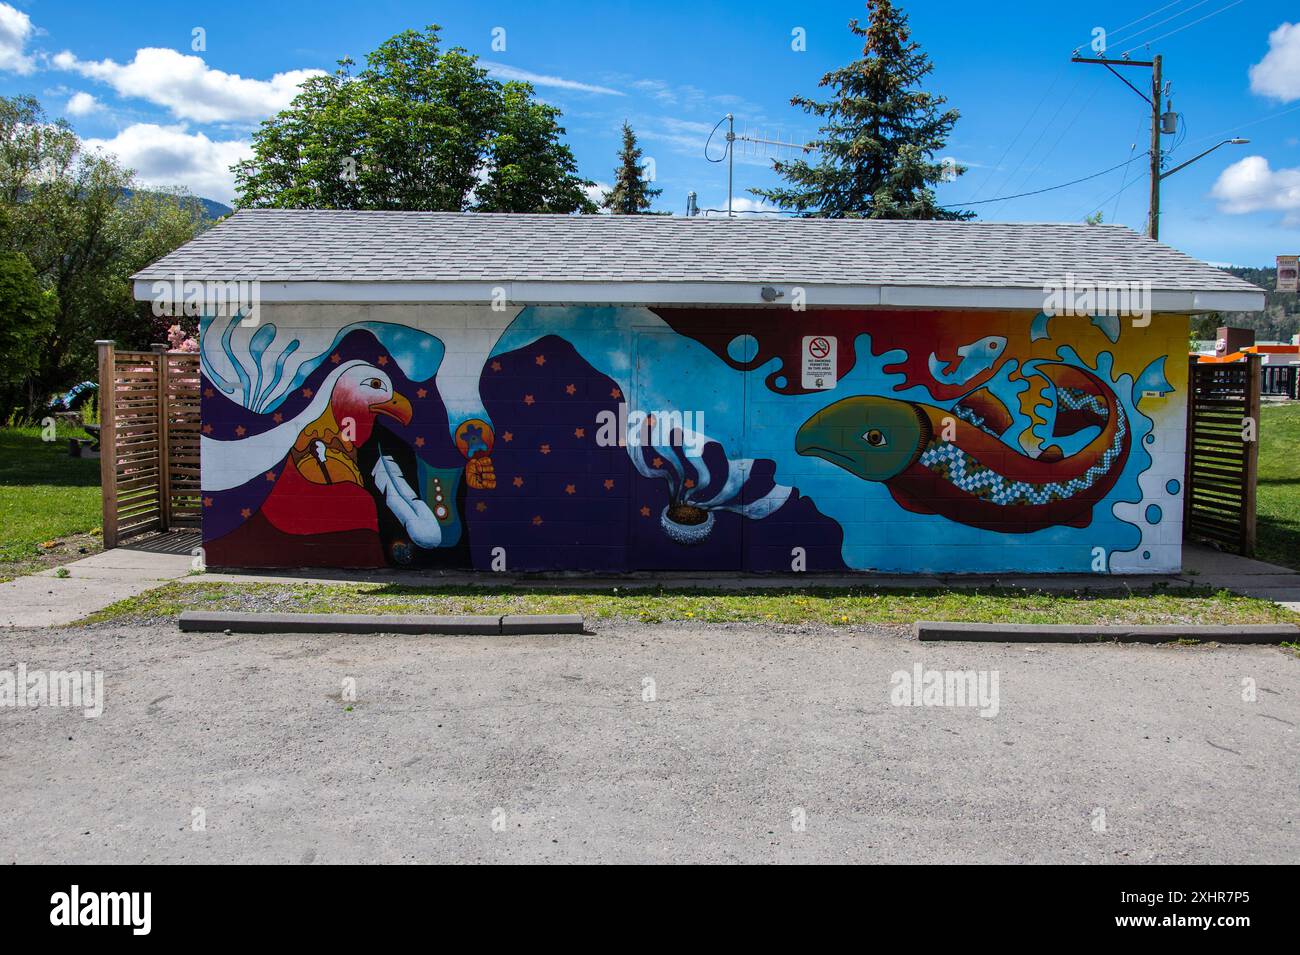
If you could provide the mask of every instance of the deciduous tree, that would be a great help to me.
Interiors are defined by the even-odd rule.
[[[2,323],[34,321],[21,257],[28,264],[51,312],[36,353],[19,347],[15,361],[0,384],[0,423],[14,416],[27,420],[40,415],[51,395],[95,374],[95,339],[113,337],[127,347],[146,347],[163,329],[146,304],[134,301],[129,275],[193,237],[204,225],[202,206],[190,196],[137,190],[132,173],[108,156],[86,151],[66,122],[48,120],[35,98],[0,98],[0,252],[7,255],[10,294],[24,306],[0,317]]]
[[[308,79],[289,108],[264,122],[253,138],[253,157],[235,166],[240,207],[379,210],[557,212],[594,211],[569,148],[563,142],[558,109],[535,100],[532,86],[524,83],[497,83],[463,47],[441,48],[437,25],[422,31],[406,31],[387,40],[367,56],[365,69],[352,76],[352,60],[342,60],[335,74]]]

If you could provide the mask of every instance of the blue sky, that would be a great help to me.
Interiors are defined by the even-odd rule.
[[[864,12],[861,3],[836,0],[618,3],[506,2],[348,2],[106,3],[12,0],[0,4],[0,94],[36,94],[52,116],[66,116],[83,137],[118,154],[150,183],[185,185],[199,195],[230,201],[229,163],[243,155],[256,122],[288,101],[304,70],[329,69],[344,54],[357,59],[397,31],[438,22],[446,40],[477,54],[503,78],[532,78],[541,97],[563,108],[568,137],[584,176],[608,184],[615,163],[620,123],[629,119],[654,165],[662,209],[681,212],[692,188],[706,208],[726,205],[726,167],[703,158],[707,132],[728,110],[737,116],[737,130],[800,141],[815,134],[815,122],[787,104],[793,93],[815,93],[819,76],[861,53],[845,23]],[[962,4],[913,0],[904,4],[913,32],[936,64],[928,85],[962,113],[945,154],[971,167],[958,181],[940,187],[943,202],[992,198],[1035,190],[1091,175],[1144,152],[1149,135],[1146,104],[1103,68],[1069,63],[1072,49],[1088,50],[1094,26],[1107,29],[1109,54],[1161,52],[1184,127],[1166,142],[1172,165],[1233,134],[1251,138],[1250,145],[1224,147],[1164,182],[1161,239],[1207,261],[1270,266],[1276,254],[1300,252],[1300,8],[1273,0],[1144,0],[1136,3],[1045,4]],[[1145,159],[1102,176],[1038,196],[973,206],[983,220],[1077,221],[1094,210],[1141,231],[1146,215]],[[737,154],[736,195],[777,181],[764,157]],[[806,50],[791,49],[795,28],[804,30]],[[202,28],[206,49],[193,51],[194,28]],[[504,49],[492,50],[495,28],[504,29]],[[1150,85],[1145,70],[1125,73]]]

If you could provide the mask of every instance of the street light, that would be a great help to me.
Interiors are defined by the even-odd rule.
[[[1248,144],[1250,140],[1242,138],[1232,138],[1223,141],[1209,148],[1188,160],[1160,174],[1159,179],[1162,180],[1200,159],[1224,145],[1230,144],[1235,145]]]

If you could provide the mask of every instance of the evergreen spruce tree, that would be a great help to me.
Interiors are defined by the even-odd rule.
[[[868,22],[864,28],[856,18],[849,22],[850,31],[865,39],[862,59],[824,75],[819,84],[833,92],[826,102],[797,95],[790,103],[821,119],[815,166],[804,159],[774,163],[774,169],[788,182],[786,186],[749,191],[781,207],[807,216],[961,220],[973,218],[973,212],[945,210],[936,205],[934,186],[966,171],[964,167],[935,161],[959,115],[955,109],[940,111],[947,98],[920,90],[918,83],[934,69],[928,57],[911,37],[906,15],[888,0],[867,0]]]
[[[602,207],[614,214],[641,214],[649,211],[653,199],[662,193],[662,188],[653,188],[643,174],[641,163],[643,153],[639,146],[634,131],[625,120],[622,129],[622,147],[620,153],[620,165],[616,168],[614,187],[603,196]]]

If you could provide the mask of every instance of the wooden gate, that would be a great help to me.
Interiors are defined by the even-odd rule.
[[[1256,543],[1256,492],[1260,398],[1260,364],[1258,355],[1247,355],[1244,361],[1225,363],[1198,363],[1194,356],[1189,367],[1189,395],[1187,411],[1187,448],[1184,503],[1184,536],[1208,540],[1226,549],[1248,556],[1253,555]]]
[[[198,354],[166,351],[160,345],[149,351],[117,351],[112,341],[99,341],[99,367],[101,428],[100,435],[104,547],[112,547],[129,537],[148,532],[199,526],[201,514],[199,455],[200,411]]]

